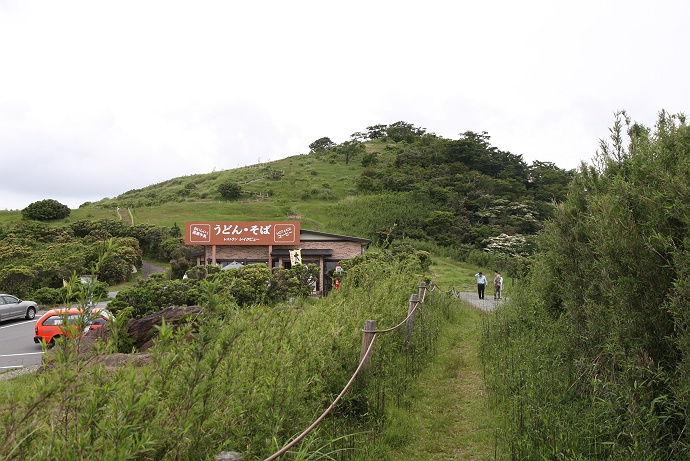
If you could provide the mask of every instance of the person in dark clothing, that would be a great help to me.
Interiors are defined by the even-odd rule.
[[[477,287],[478,291],[479,299],[484,299],[484,296],[485,288],[487,284],[488,283],[486,277],[481,273],[483,272],[478,272],[480,273],[475,274],[475,276],[477,280]]]

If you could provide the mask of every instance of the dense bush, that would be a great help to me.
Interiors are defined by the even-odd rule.
[[[501,407],[511,416],[505,434],[514,459],[690,459],[690,434],[687,430],[690,380],[690,203],[690,130],[683,115],[674,117],[662,112],[654,131],[634,123],[620,113],[612,129],[612,143],[603,142],[595,166],[582,166],[561,206],[540,240],[541,252],[534,259],[523,290],[517,291],[512,302],[487,325],[484,357],[487,364],[487,383]]]
[[[235,182],[229,181],[225,181],[218,186],[218,191],[222,198],[229,200],[233,200],[241,197],[242,193],[242,189],[241,185]]]
[[[203,294],[209,283],[214,286],[213,299],[219,298],[227,305],[234,305],[245,307],[256,304],[274,304],[291,298],[308,296],[318,275],[318,268],[314,265],[296,265],[289,269],[278,268],[270,269],[264,264],[252,264],[238,268],[219,271],[217,267],[209,266],[210,274],[205,267],[193,272],[193,277],[181,280],[151,279],[141,281],[134,287],[120,291],[108,307],[116,313],[124,308],[131,307],[133,317],[138,318],[170,306],[183,306],[200,304],[202,300],[209,301],[209,296]]]
[[[43,287],[33,291],[30,296],[38,305],[43,306],[55,306],[60,304],[64,301],[64,297],[61,292],[61,289],[57,288]]]
[[[109,309],[117,315],[123,309],[131,307],[133,318],[139,318],[158,311],[166,307],[175,306],[186,306],[198,304],[200,294],[198,289],[199,281],[193,279],[181,280],[158,280],[153,278],[139,281],[136,286],[119,291],[114,300],[108,304]]]
[[[45,221],[65,218],[69,216],[71,212],[69,207],[53,199],[46,199],[32,203],[22,210],[22,215],[24,219],[31,220]]]
[[[55,227],[35,221],[23,221],[14,226],[2,229],[0,236],[0,282],[7,291],[23,296],[40,288],[59,288],[72,273],[91,274],[95,263],[99,263],[98,279],[112,285],[129,281],[134,271],[142,267],[144,254],[155,260],[172,261],[173,274],[180,278],[189,267],[192,248],[186,248],[179,237],[170,237],[179,229],[144,225],[128,226],[118,221],[107,220],[91,221],[81,220],[62,227]],[[100,256],[108,245],[114,245],[106,258],[99,261]]]

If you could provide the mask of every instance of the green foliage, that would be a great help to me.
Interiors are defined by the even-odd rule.
[[[487,325],[485,348],[488,382],[498,403],[511,416],[505,434],[515,459],[688,459],[690,443],[684,409],[688,407],[690,336],[688,249],[690,238],[690,206],[685,198],[690,191],[690,132],[683,115],[672,116],[662,111],[654,131],[632,123],[625,113],[619,113],[611,130],[611,141],[602,141],[595,168],[583,165],[539,242],[542,250],[533,260],[522,291],[516,292],[512,302]]]
[[[22,210],[22,215],[24,219],[29,220],[47,221],[65,218],[69,216],[71,212],[69,207],[53,199],[46,199],[32,203]]]
[[[35,227],[27,231],[23,226],[16,226],[0,242],[0,252],[6,256],[0,260],[0,273],[4,273],[9,284],[21,283],[27,285],[24,289],[47,287],[57,288],[74,272],[81,274],[89,273],[109,239],[105,237],[101,240],[95,238],[96,232],[77,233],[76,237],[71,227],[55,229],[51,228],[39,229]],[[136,238],[117,237],[112,239],[116,247],[110,252],[107,260],[100,262],[101,273],[99,275],[101,281],[113,284],[128,280],[132,272],[132,267],[142,267],[141,252]],[[28,274],[28,278],[18,278],[20,274],[16,269],[21,261],[22,274]]]
[[[392,194],[387,194],[361,196],[355,199],[337,204],[333,214],[338,220],[338,225],[349,235],[355,235],[368,238],[381,245],[389,244],[392,240],[407,237],[426,237],[424,223],[429,212],[423,197],[410,193]]]
[[[133,268],[142,267],[141,252],[139,248],[138,241],[131,237],[126,238],[115,238],[111,239],[113,246],[106,257],[100,263],[99,279],[104,282],[111,284],[115,284],[130,280]]]
[[[366,168],[374,166],[379,163],[378,155],[375,153],[367,153],[363,155],[361,162],[362,167]]]
[[[395,142],[406,142],[410,143],[415,141],[418,138],[424,136],[426,129],[416,127],[412,124],[400,121],[389,125],[386,129],[386,136]]]
[[[208,277],[212,280],[220,280],[228,294],[241,306],[247,306],[253,304],[257,304],[268,303],[269,281],[271,271],[265,264],[250,264],[242,267],[225,270]]]
[[[318,267],[314,265],[295,265],[290,269],[276,268],[272,270],[262,264],[251,264],[238,268],[220,270],[215,266],[200,266],[190,271],[189,278],[182,280],[172,280],[151,278],[137,282],[136,286],[119,291],[115,299],[108,306],[116,314],[127,307],[131,307],[133,318],[139,318],[167,307],[172,306],[202,305],[213,310],[220,304],[235,305],[246,307],[257,304],[273,305],[295,297],[304,297],[311,294],[313,281],[318,278]]]
[[[87,368],[86,362],[76,356],[76,342],[65,342],[54,349],[52,368],[40,374],[33,385],[5,393],[0,408],[0,457],[22,459],[78,459],[96,454],[103,459],[211,459],[223,450],[242,451],[244,459],[264,459],[314,420],[345,385],[358,363],[363,319],[376,318],[382,326],[396,324],[406,315],[409,293],[416,290],[418,275],[398,263],[379,273],[386,265],[374,260],[357,264],[365,277],[363,266],[369,265],[368,278],[377,281],[359,289],[350,285],[348,297],[339,295],[303,303],[296,308],[253,306],[238,310],[231,305],[218,305],[213,315],[199,315],[183,326],[161,325],[148,362],[109,369],[98,365]],[[379,339],[372,363],[374,372],[348,393],[315,436],[322,442],[302,445],[302,452],[335,453],[343,449],[369,455],[372,435],[378,433],[386,413],[383,403],[399,400],[409,382],[432,354],[437,329],[449,311],[449,304],[441,303],[427,308],[414,327],[420,334],[406,344],[403,335],[390,334]],[[120,311],[122,318],[127,318],[127,311]]]
[[[308,146],[311,152],[319,152],[334,146],[335,144],[330,138],[326,137],[322,137],[313,142]]]
[[[134,308],[130,307],[119,309],[115,318],[110,327],[115,345],[115,350],[120,353],[130,353],[135,349],[135,345],[134,341],[128,333],[126,329],[128,321],[132,318]]]
[[[365,147],[361,142],[357,141],[347,141],[336,147],[332,149],[335,155],[341,155],[344,159],[344,163],[347,165],[351,159],[361,155],[365,151]]]
[[[137,285],[131,288],[120,290],[113,301],[109,303],[108,307],[117,316],[120,311],[132,306],[132,317],[139,318],[171,306],[184,306],[197,305],[200,297],[199,286],[199,281],[194,279],[180,280],[158,280],[151,278],[146,280],[140,280]]]
[[[19,265],[5,265],[0,268],[0,286],[2,286],[4,290],[17,296],[23,297],[28,292],[35,273],[30,267]]]
[[[33,301],[40,305],[45,306],[57,306],[62,302],[63,296],[61,293],[61,289],[57,288],[43,287],[32,291],[30,296]]]
[[[235,182],[230,181],[226,181],[218,185],[218,192],[220,193],[221,197],[227,200],[233,200],[241,197],[242,193],[242,186]]]

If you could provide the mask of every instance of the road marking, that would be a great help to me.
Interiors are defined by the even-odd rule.
[[[18,365],[14,366],[4,366],[0,367],[0,369],[8,369],[21,368],[25,367],[22,365]]]
[[[29,320],[23,322],[10,325],[8,325],[0,327],[0,329],[8,328],[11,327],[21,325],[28,323],[34,322],[34,323],[38,321],[39,320]]]
[[[28,355],[32,355],[43,354],[44,352],[42,351],[40,352],[25,353],[15,354],[6,354],[0,355],[0,357],[11,357]]]

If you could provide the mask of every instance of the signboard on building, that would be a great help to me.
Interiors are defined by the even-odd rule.
[[[186,245],[291,245],[300,243],[300,222],[186,222],[184,236]]]

